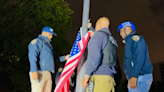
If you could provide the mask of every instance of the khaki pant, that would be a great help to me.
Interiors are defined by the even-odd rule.
[[[39,82],[36,82],[36,80],[33,80],[32,77],[31,72],[29,73],[30,77],[31,87],[31,92],[51,92],[52,84],[51,73],[48,71],[40,71],[39,74]]]
[[[114,78],[110,77],[112,76],[104,75],[95,75],[91,77],[90,81],[93,81],[94,83],[94,85],[93,92],[115,92],[114,85],[115,87],[115,83]],[[87,92],[89,92],[88,89],[87,87]]]

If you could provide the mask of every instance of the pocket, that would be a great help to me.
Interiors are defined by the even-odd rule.
[[[110,91],[111,92],[114,87],[114,82],[113,84],[112,80],[108,80],[106,83],[105,82],[103,86],[105,87],[103,87],[105,91],[103,92],[107,92]]]
[[[146,75],[147,84],[150,85],[152,84],[153,78],[151,74],[150,75]]]

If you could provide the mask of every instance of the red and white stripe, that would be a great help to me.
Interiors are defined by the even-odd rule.
[[[59,92],[69,92],[69,79],[66,84],[65,84],[63,89],[61,89],[63,90]]]
[[[90,32],[88,32],[78,43],[79,48],[80,46],[80,52],[73,56],[68,59],[63,70],[58,82],[54,91],[55,92],[59,92],[63,91],[65,92],[69,92],[69,79],[74,71],[81,57],[84,52],[86,46],[88,42],[90,36]]]

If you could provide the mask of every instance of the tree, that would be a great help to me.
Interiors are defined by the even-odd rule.
[[[0,28],[0,42],[1,40],[0,47],[0,72],[2,72],[6,75],[5,80],[7,80],[7,82],[0,78],[2,82],[5,85],[2,87],[6,87],[9,91],[10,92],[29,92],[30,90],[30,85],[28,72],[29,72],[28,50],[28,45],[30,41],[38,36],[44,26],[51,26],[58,35],[58,36],[53,38],[52,44],[54,47],[54,51],[56,55],[67,54],[70,50],[70,46],[68,42],[64,39],[64,35],[68,32],[69,29],[71,24],[71,20],[72,20],[70,16],[73,12],[70,8],[69,10],[69,5],[63,0],[1,0],[0,2],[3,6],[0,7],[1,11],[0,18],[1,18],[0,23],[1,27]],[[6,89],[5,92],[7,92]]]

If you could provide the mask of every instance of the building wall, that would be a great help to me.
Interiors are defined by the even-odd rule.
[[[161,81],[164,81],[164,62],[160,64],[160,70],[161,72],[160,71],[161,75]]]
[[[154,82],[159,81],[164,81],[164,79],[161,79],[164,78],[164,77],[162,77],[162,74],[164,76],[163,73],[164,75],[164,61],[156,64],[153,64],[153,76]]]
[[[153,67],[153,78],[155,82],[157,81],[161,81],[161,77],[160,74],[161,76],[160,69],[160,64],[158,63],[159,64],[154,64]]]

